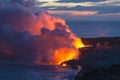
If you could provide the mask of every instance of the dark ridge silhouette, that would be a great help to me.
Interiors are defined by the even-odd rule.
[[[80,38],[82,39],[84,44],[87,45],[93,45],[94,47],[99,46],[109,46],[116,47],[120,47],[120,37],[100,37],[96,38]]]

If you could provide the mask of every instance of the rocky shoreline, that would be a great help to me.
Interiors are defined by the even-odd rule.
[[[103,37],[99,38],[82,38],[83,41],[85,45],[89,45],[88,47],[82,48],[80,50],[80,55],[79,60],[72,60],[65,62],[73,68],[77,68],[77,66],[81,66],[82,69],[78,72],[75,78],[75,80],[120,80],[120,37],[113,37],[109,38],[111,37],[104,38],[106,37]]]
[[[89,71],[81,75],[80,73],[77,74],[75,78],[75,80],[120,80],[120,64],[114,64],[110,67],[105,67],[96,69],[92,69]]]

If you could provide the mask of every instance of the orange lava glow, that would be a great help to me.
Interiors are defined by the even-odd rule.
[[[57,50],[55,50],[54,56],[54,60],[55,60],[53,64],[58,65],[60,65],[62,62],[73,59],[77,59],[78,55],[78,54],[76,49],[68,48],[61,48]]]
[[[57,50],[55,50],[54,55],[54,62],[52,64],[56,65],[60,65],[62,62],[74,59],[77,59],[79,54],[78,49],[79,48],[84,47],[84,45],[81,40],[80,38],[75,38],[75,39],[73,43],[74,47],[75,45],[75,49],[71,48],[61,48]],[[64,66],[68,66],[65,64],[61,65]]]
[[[54,57],[54,62],[50,62],[52,63],[50,64],[59,65],[63,62],[74,59],[77,59],[79,55],[79,53],[78,49],[84,47],[84,44],[83,44],[81,39],[76,37],[75,35],[71,34],[71,38],[74,40],[72,44],[75,48],[63,48],[65,47],[55,50],[54,55],[53,59]],[[67,64],[63,64],[62,66],[67,66]]]
[[[80,48],[85,47],[81,39],[76,37],[74,37],[74,41],[73,44],[77,49]]]

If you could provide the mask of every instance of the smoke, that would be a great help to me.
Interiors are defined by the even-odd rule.
[[[0,2],[0,61],[7,61],[15,63],[37,64],[60,64],[62,61],[75,58],[78,56],[78,51],[75,45],[74,44],[76,38],[73,33],[71,33],[70,29],[69,29],[64,20],[61,19],[53,16],[50,16],[47,12],[43,11],[40,11],[36,13],[31,9],[29,7],[30,5],[34,5],[32,3],[33,0],[8,0],[7,3],[3,2]],[[28,2],[26,1],[29,1],[29,4]]]

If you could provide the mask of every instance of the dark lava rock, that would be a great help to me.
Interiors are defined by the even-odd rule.
[[[97,69],[93,69],[83,74],[82,73],[82,77],[80,73],[78,74],[77,75],[75,79],[76,80],[120,80],[120,64],[114,64],[110,67],[101,68]]]
[[[107,46],[116,47],[120,47],[120,37],[99,37],[97,38],[82,38],[83,43],[87,45],[90,44],[88,45],[93,45],[95,48],[99,42],[99,46]]]

